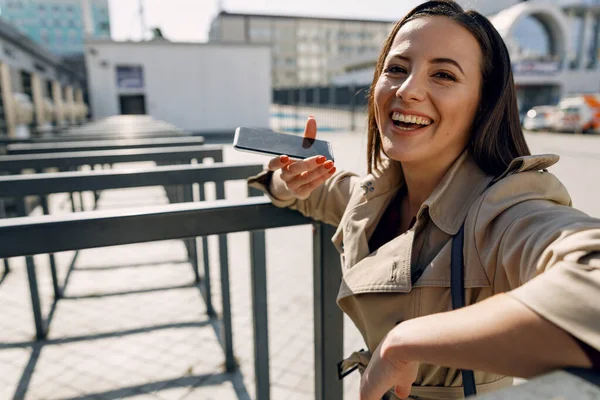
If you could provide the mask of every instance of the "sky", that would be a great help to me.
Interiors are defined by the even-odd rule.
[[[164,37],[172,41],[187,42],[203,42],[207,40],[210,24],[217,13],[220,4],[221,9],[230,12],[247,12],[251,13],[370,19],[396,20],[424,0],[143,0],[146,29],[146,38],[150,37],[150,28],[160,27]],[[117,40],[141,40],[141,23],[139,11],[140,0],[109,0],[112,39]],[[548,44],[540,27],[530,21],[526,21],[518,26],[516,31],[522,42],[527,47],[542,53],[548,52]],[[503,4],[515,3],[519,0],[458,0],[464,7],[477,9],[493,7]],[[550,0],[557,3],[570,2],[575,0]]]
[[[229,12],[246,12],[272,14],[285,14],[311,16],[396,20],[421,1],[417,0],[221,0],[222,8]],[[206,41],[211,22],[217,12],[219,0],[143,0],[146,25],[149,28],[159,26],[167,39],[174,41]],[[140,0],[109,0],[112,36],[114,40],[139,40],[141,36],[139,9]]]

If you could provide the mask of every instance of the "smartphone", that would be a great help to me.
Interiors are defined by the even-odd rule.
[[[303,159],[320,155],[324,156],[329,160],[334,160],[332,148],[330,143],[326,141],[317,139],[305,139],[304,137],[262,129],[258,129],[242,127],[238,127],[235,132],[233,145],[236,150],[245,151],[275,156],[282,155],[286,155],[293,159]]]

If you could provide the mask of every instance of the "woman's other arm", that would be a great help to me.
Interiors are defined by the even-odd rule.
[[[361,400],[379,400],[385,392],[394,387],[401,398],[409,395],[419,363],[423,363],[484,371],[511,376],[531,377],[553,370],[566,367],[592,367],[592,362],[572,335],[545,319],[517,300],[505,294],[500,294],[477,304],[457,310],[427,316],[407,321],[397,326],[389,333],[376,350],[363,376],[361,386]],[[598,290],[600,296],[600,280]]]

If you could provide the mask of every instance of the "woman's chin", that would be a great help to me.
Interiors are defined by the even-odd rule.
[[[392,141],[387,138],[383,138],[382,145],[383,150],[387,157],[393,160],[400,162],[414,162],[419,160],[423,158],[423,149],[413,146],[407,143],[400,143],[396,140]]]
[[[422,158],[418,151],[412,151],[407,149],[391,148],[385,148],[384,146],[384,151],[388,158],[403,163],[413,162],[417,161]]]

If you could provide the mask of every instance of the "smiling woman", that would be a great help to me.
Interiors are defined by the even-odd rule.
[[[342,257],[343,278],[338,295],[338,305],[351,318],[360,331],[369,350],[356,352],[341,363],[340,376],[358,368],[362,374],[361,399],[372,400],[413,397],[424,400],[458,399],[470,394],[489,392],[512,384],[512,376],[532,376],[564,366],[597,367],[600,344],[600,317],[595,299],[600,295],[600,222],[571,207],[570,195],[556,177],[545,170],[559,160],[555,155],[531,155],[521,130],[509,55],[500,35],[486,18],[474,11],[464,11],[455,1],[427,1],[414,9],[395,25],[382,48],[370,91],[367,160],[370,174],[362,178],[336,168],[322,156],[294,162],[285,155],[270,160],[268,169],[248,182],[268,194],[276,206],[293,208],[310,217],[338,227],[332,240]],[[314,137],[317,131],[316,121],[309,117],[304,135]]]

